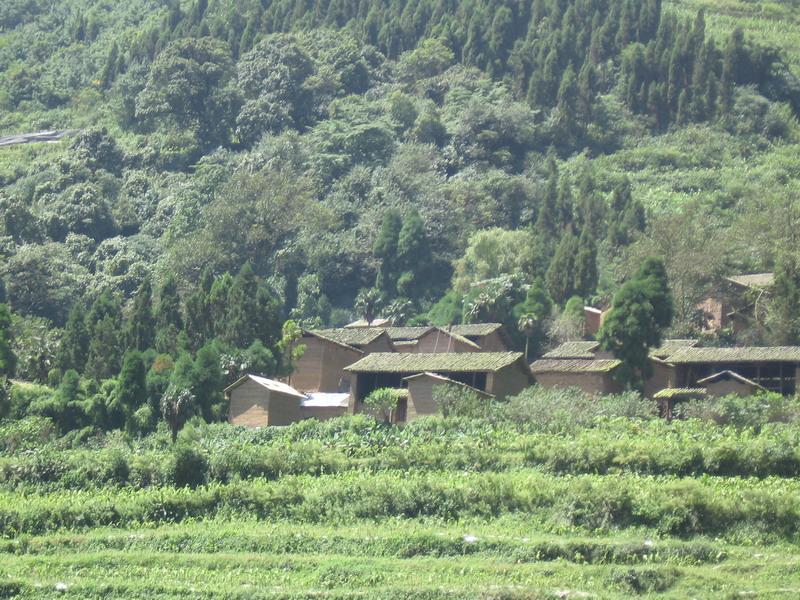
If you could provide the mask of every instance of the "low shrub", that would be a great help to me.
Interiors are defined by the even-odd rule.
[[[173,449],[170,466],[171,466],[170,479],[177,487],[189,487],[194,488],[205,483],[207,477],[208,465],[208,461],[203,453],[193,446],[187,443],[177,443]]]

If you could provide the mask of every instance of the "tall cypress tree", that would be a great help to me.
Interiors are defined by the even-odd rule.
[[[557,247],[555,254],[546,273],[546,283],[549,294],[556,303],[561,304],[574,295],[574,277],[575,261],[578,249],[578,240],[570,231],[563,235]]]
[[[593,236],[588,228],[584,228],[579,239],[577,254],[575,260],[574,283],[573,285],[575,294],[585,299],[595,292],[598,280],[597,257],[597,245]]]
[[[12,334],[11,327],[12,325],[11,312],[6,304],[0,304],[0,376],[8,378],[14,376],[17,360],[12,348]]]
[[[88,375],[99,381],[113,376],[119,371],[122,353],[121,334],[122,319],[119,299],[109,291],[103,291],[93,304],[87,318],[87,328],[89,332],[90,340],[85,370]]]
[[[568,227],[572,224],[574,208],[574,199],[572,193],[572,188],[571,183],[567,177],[562,177],[559,185],[556,203],[556,222],[559,227],[563,229]]]
[[[126,336],[127,342],[129,347],[140,351],[144,351],[154,346],[155,337],[155,323],[152,308],[152,286],[148,276],[142,283],[138,289],[134,298],[133,310],[129,318]]]
[[[209,269],[204,269],[199,284],[186,303],[186,331],[192,348],[197,349],[214,337],[213,328],[213,318],[211,310],[211,301],[210,296],[214,281],[213,275]]]
[[[146,370],[141,353],[136,350],[130,350],[125,355],[122,368],[118,378],[113,402],[108,411],[111,428],[118,428],[124,426],[130,430],[133,428],[133,416],[139,408],[147,404]]]
[[[403,225],[398,235],[397,252],[398,271],[402,272],[397,282],[397,290],[400,295],[409,298],[418,298],[424,290],[423,285],[423,272],[426,266],[430,264],[431,256],[422,218],[417,211],[413,210],[403,220]]]
[[[399,275],[397,261],[399,236],[403,225],[400,213],[393,209],[385,211],[378,234],[373,246],[373,256],[381,261],[376,280],[376,286],[389,298],[394,298],[396,294],[397,279]]]
[[[233,279],[230,273],[226,273],[216,279],[212,285],[209,295],[209,312],[211,316],[211,329],[215,337],[222,339],[226,337],[230,290],[233,284]]]
[[[617,376],[620,382],[628,386],[641,389],[644,381],[652,373],[649,358],[649,349],[661,345],[662,331],[670,325],[672,318],[672,299],[663,262],[649,257],[635,275],[623,285],[614,297],[613,307],[600,330],[599,339],[603,348],[611,352],[623,362],[617,372]]]
[[[234,279],[228,295],[228,303],[227,320],[224,331],[223,340],[237,348],[246,348],[253,341],[258,338],[259,321],[258,306],[258,283],[250,262],[246,262]]]
[[[194,394],[199,408],[204,419],[210,422],[224,417],[219,405],[223,402],[222,389],[222,383],[223,379],[220,367],[220,357],[213,345],[205,345],[198,351],[194,362],[192,390]]]
[[[156,329],[155,342],[158,353],[175,354],[178,347],[178,335],[183,329],[183,320],[181,315],[180,302],[176,279],[170,275],[164,281],[159,290],[159,300],[155,314]]]
[[[81,374],[84,370],[88,355],[90,340],[90,335],[86,323],[86,316],[81,302],[76,302],[71,309],[59,347],[56,357],[56,365],[64,372],[73,369]]]

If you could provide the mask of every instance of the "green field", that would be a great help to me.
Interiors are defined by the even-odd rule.
[[[491,420],[427,418],[398,429],[362,416],[259,430],[197,424],[185,429],[174,448],[165,430],[140,439],[128,439],[118,433],[57,436],[46,418],[0,423],[0,597],[148,598],[153,597],[220,598],[452,598],[627,597],[644,594],[670,598],[793,598],[800,594],[800,428],[797,401],[732,401],[697,418],[667,423],[650,415],[648,405],[623,398],[600,401],[593,414],[578,415],[567,394],[516,402],[516,421],[500,413]]]

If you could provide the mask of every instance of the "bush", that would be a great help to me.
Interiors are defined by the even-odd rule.
[[[710,420],[721,425],[732,425],[736,427],[752,427],[757,430],[769,423],[797,423],[800,419],[800,397],[796,396],[792,397],[785,396],[775,393],[765,393],[752,396],[745,396],[731,395],[719,398],[711,398],[679,404],[676,408],[676,416],[682,418],[699,418],[705,420]]]
[[[437,405],[443,417],[447,418],[454,417],[460,417],[492,420],[500,416],[500,410],[496,401],[467,387],[455,384],[447,384],[445,385],[434,385],[433,390],[433,400]]]
[[[518,395],[510,399],[506,411],[506,417],[511,421],[528,426],[535,430],[555,433],[560,432],[574,431],[580,428],[593,426],[599,418],[622,417],[633,419],[650,419],[657,418],[657,407],[655,402],[643,398],[635,392],[627,392],[619,395],[591,396],[579,389],[544,388],[538,385],[526,389]]]
[[[14,382],[11,387],[9,397],[9,412],[8,416],[13,419],[20,419],[26,416],[28,411],[30,404],[37,400],[48,398],[53,394],[54,390],[46,386],[32,383],[22,382]]]
[[[177,487],[189,487],[194,488],[205,483],[208,469],[208,462],[204,454],[188,443],[180,443],[175,445],[172,455],[170,479]]]

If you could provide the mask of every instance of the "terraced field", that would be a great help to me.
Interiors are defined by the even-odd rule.
[[[114,434],[81,440],[55,437],[44,419],[0,424],[0,597],[39,598],[624,598],[640,594],[671,598],[794,598],[800,594],[800,427],[792,423],[718,425],[694,419],[670,424],[645,416],[592,416],[581,422],[565,417],[561,406],[550,420],[533,424],[447,419],[426,419],[402,429],[380,425],[364,416],[248,432],[225,425],[189,427],[172,448],[165,430],[136,442]]]

